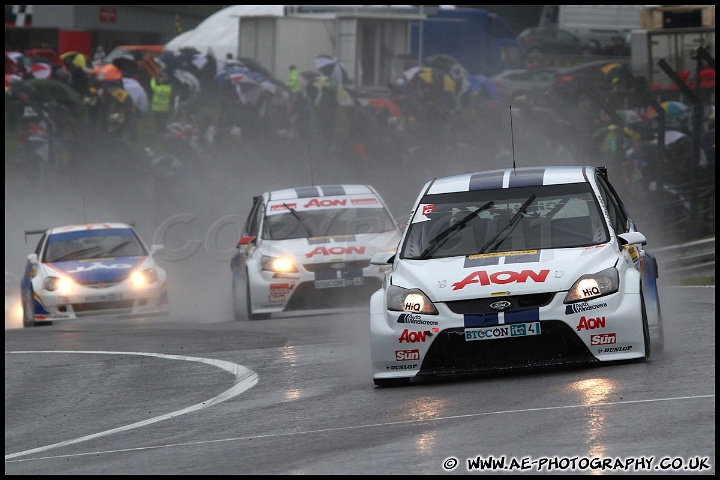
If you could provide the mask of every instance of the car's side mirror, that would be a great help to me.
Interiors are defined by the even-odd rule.
[[[382,251],[384,252],[379,252],[373,255],[370,263],[373,265],[381,265],[379,266],[385,265],[392,264],[396,253],[394,252],[390,252]]]
[[[153,255],[158,255],[165,251],[165,245],[155,244],[150,246],[150,254]]]
[[[37,263],[38,259],[37,255],[36,253],[32,253],[28,255],[27,254],[27,258],[28,262],[33,263]]]
[[[239,239],[237,244],[237,248],[251,244],[255,244],[256,237],[254,236],[244,236]]]
[[[617,235],[621,246],[624,246],[630,244],[637,244],[646,245],[647,241],[646,237],[640,232],[628,232]]]

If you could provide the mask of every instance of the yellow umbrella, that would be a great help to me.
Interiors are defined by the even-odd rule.
[[[86,68],[88,64],[87,57],[83,54],[79,52],[74,51],[70,51],[65,53],[59,56],[65,61],[67,59],[71,59],[70,62],[73,65],[82,68]]]

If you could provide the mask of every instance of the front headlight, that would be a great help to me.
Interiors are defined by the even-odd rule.
[[[276,257],[262,256],[260,262],[261,269],[267,271],[288,273],[289,272],[298,272],[297,268],[293,260],[289,257]]]
[[[583,301],[608,295],[617,292],[619,288],[619,275],[616,268],[612,267],[607,269],[593,274],[584,275],[577,280],[568,292],[563,303],[571,303],[579,301]]]
[[[153,268],[149,268],[141,271],[136,271],[131,274],[130,279],[131,285],[135,287],[142,287],[153,283],[157,281],[157,275]]]
[[[421,314],[437,315],[438,311],[428,297],[420,289],[407,289],[396,286],[389,286],[387,292],[387,309],[393,311],[403,311]]]
[[[43,289],[50,291],[57,291],[58,294],[67,294],[72,290],[73,282],[72,280],[66,277],[46,277],[43,281]]]

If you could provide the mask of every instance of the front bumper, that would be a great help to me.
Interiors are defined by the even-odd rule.
[[[456,313],[446,303],[436,303],[439,315],[420,315],[389,311],[385,307],[384,292],[379,291],[371,298],[371,356],[374,379],[404,378],[424,375],[465,374],[548,366],[586,364],[644,358],[644,341],[639,294],[625,294],[620,292],[585,303],[570,306],[562,304],[566,292],[552,294],[544,305],[527,308],[517,307],[501,314],[484,311]],[[523,330],[530,325],[538,325],[539,334],[510,336],[515,329]],[[487,337],[481,338],[472,332],[478,332]],[[518,302],[516,297],[514,305],[529,303]],[[471,332],[470,339],[466,339],[466,332]]]

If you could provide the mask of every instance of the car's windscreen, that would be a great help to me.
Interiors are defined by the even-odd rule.
[[[400,253],[403,259],[422,259],[510,251],[589,246],[608,242],[608,232],[595,196],[588,183],[553,185],[428,195],[423,198],[414,214]]]
[[[395,230],[396,227],[386,209],[382,208],[325,208],[313,210],[293,210],[266,216],[263,227],[263,237],[272,240],[279,240],[327,236],[336,236],[380,233]]]
[[[99,230],[89,230],[60,233],[49,236],[42,261],[49,262],[96,259],[100,258],[134,256],[142,256],[147,255],[147,251],[132,230],[127,229],[103,229]]]

